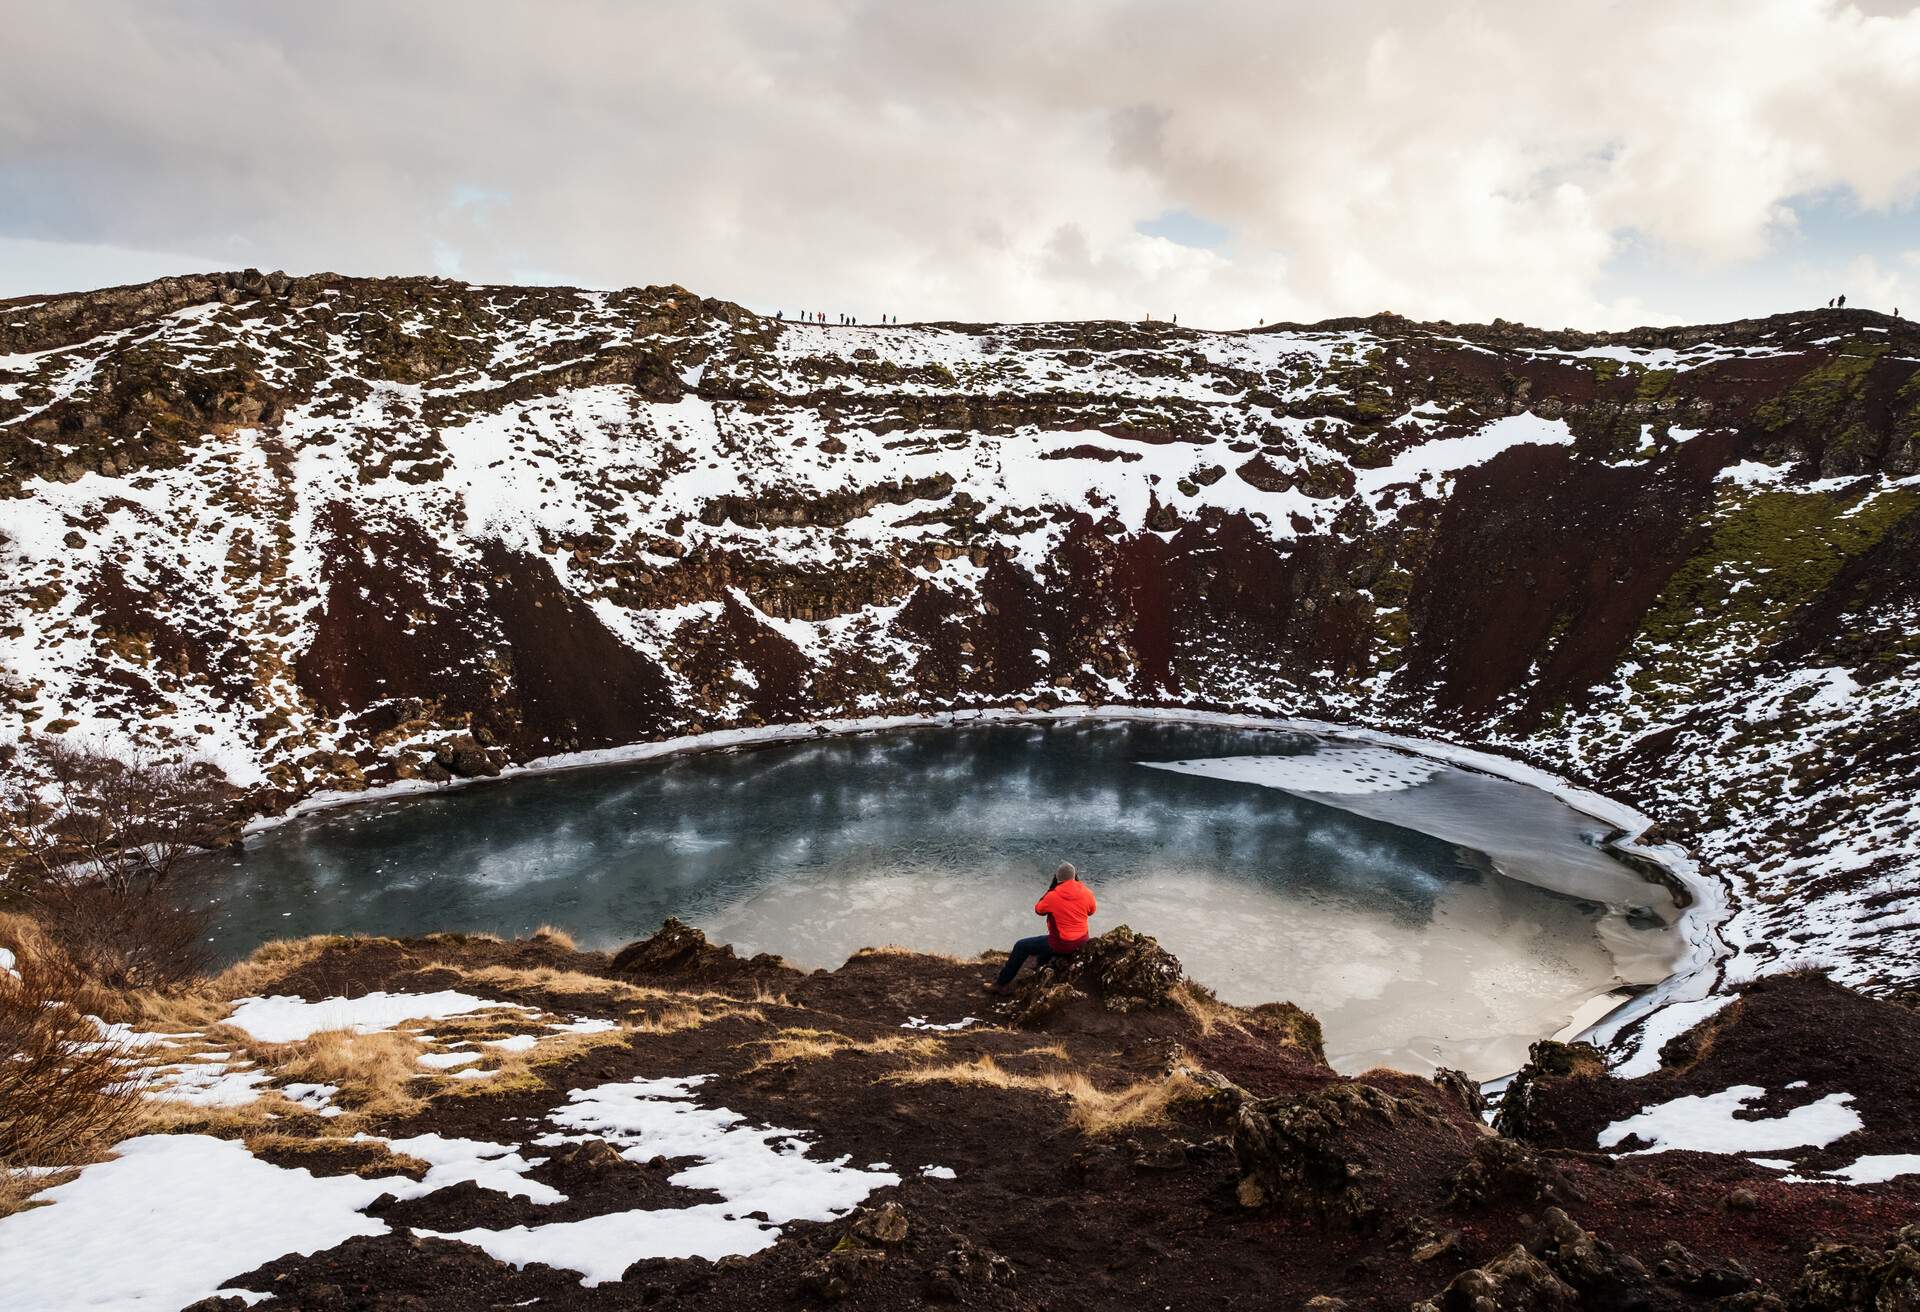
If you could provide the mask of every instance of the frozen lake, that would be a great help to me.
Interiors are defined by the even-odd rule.
[[[1681,953],[1671,895],[1597,848],[1606,827],[1534,788],[1381,750],[1316,740],[1299,734],[1146,721],[916,729],[666,758],[633,765],[544,775],[319,813],[254,837],[243,854],[213,858],[217,947],[235,957],[268,938],[323,932],[406,934],[462,929],[517,935],[553,922],[590,947],[616,947],[676,914],[745,952],[773,951],[804,967],[833,967],[860,946],[890,944],[969,955],[1042,928],[1030,909],[1058,860],[1074,860],[1101,901],[1094,932],[1123,923],[1158,937],[1198,979],[1235,1003],[1291,999],[1321,1017],[1330,1055],[1341,1069],[1460,1067],[1485,1078],[1514,1068],[1530,1042],[1594,1012],[1601,994],[1665,977]]]

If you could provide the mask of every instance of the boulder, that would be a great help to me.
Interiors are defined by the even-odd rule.
[[[886,1261],[891,1250],[905,1243],[910,1227],[906,1213],[897,1202],[890,1201],[877,1207],[861,1211],[848,1226],[832,1249],[802,1272],[801,1283],[808,1291],[825,1300],[834,1301],[844,1298],[872,1271]]]
[[[1668,1241],[1655,1271],[1660,1279],[1696,1296],[1717,1298],[1747,1292],[1759,1283],[1753,1271],[1737,1259],[1720,1259],[1702,1258],[1677,1241]]]
[[[753,976],[786,969],[780,958],[764,953],[747,959],[740,958],[731,946],[711,944],[703,932],[670,916],[652,937],[622,947],[609,964],[613,973],[625,977],[691,979],[722,981]]]
[[[503,752],[486,748],[469,735],[461,734],[435,748],[433,763],[451,775],[463,778],[492,777],[500,774],[507,758]]]
[[[1085,994],[1067,984],[1053,983],[1022,991],[1014,1019],[1017,1026],[1031,1029],[1044,1027],[1048,1022],[1074,1002],[1088,1000]]]
[[[889,1201],[876,1208],[865,1210],[856,1218],[849,1231],[854,1238],[869,1245],[883,1247],[897,1246],[906,1240],[909,1230],[909,1223],[904,1209],[896,1202]]]
[[[1074,953],[1061,973],[1065,982],[1098,999],[1110,1011],[1122,1013],[1166,1005],[1172,988],[1183,978],[1179,960],[1159,946],[1156,940],[1122,925],[1094,939]]]
[[[1016,1278],[1016,1271],[1009,1259],[963,1239],[927,1274],[928,1298],[949,1301],[959,1301],[983,1287],[1012,1284]]]
[[[1304,1096],[1251,1100],[1240,1107],[1234,1126],[1233,1148],[1240,1175],[1236,1193],[1242,1205],[1251,1208],[1273,1206],[1352,1228],[1368,1228],[1380,1221],[1381,1203],[1369,1195],[1369,1187],[1382,1173],[1376,1155],[1392,1151],[1386,1133],[1404,1116],[1419,1113],[1403,1100],[1369,1084],[1337,1084]]]
[[[1413,1312],[1551,1312],[1582,1307],[1578,1293],[1524,1247],[1517,1244],[1501,1256],[1483,1266],[1466,1270],[1454,1278],[1439,1295],[1414,1305]]]
[[[1455,1207],[1485,1207],[1503,1200],[1529,1205],[1584,1201],[1584,1195],[1555,1164],[1545,1160],[1516,1141],[1502,1137],[1490,1137],[1475,1143],[1469,1163],[1449,1180],[1449,1202]]]
[[[1545,1039],[1530,1046],[1528,1062],[1512,1077],[1494,1120],[1494,1127],[1504,1136],[1546,1143],[1558,1137],[1554,1118],[1546,1107],[1545,1090],[1554,1080],[1598,1078],[1605,1075],[1605,1062],[1598,1050],[1587,1042],[1566,1043]]]
[[[1484,1118],[1487,1105],[1478,1082],[1459,1070],[1442,1067],[1437,1069],[1432,1077],[1433,1082],[1462,1106],[1466,1112],[1477,1120]]]
[[[1838,1312],[1842,1309],[1871,1309],[1875,1312],[1920,1312],[1920,1225],[1909,1225],[1888,1236],[1879,1243],[1822,1245],[1814,1248],[1792,1290],[1790,1306],[1808,1312]]]

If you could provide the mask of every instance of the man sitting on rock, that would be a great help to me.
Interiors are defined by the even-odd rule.
[[[1055,957],[1071,954],[1087,942],[1089,935],[1088,921],[1098,908],[1090,889],[1078,879],[1076,868],[1070,863],[1062,863],[1055,873],[1048,891],[1034,906],[1035,913],[1047,917],[1047,934],[1023,938],[1016,941],[997,980],[985,986],[988,992],[1005,994],[1026,960],[1033,958],[1038,969],[1048,966]]]

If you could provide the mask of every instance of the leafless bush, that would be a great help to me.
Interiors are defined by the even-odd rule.
[[[172,880],[188,856],[217,838],[223,811],[223,781],[217,769],[203,762],[169,763],[140,753],[118,756],[58,739],[42,740],[33,759],[46,784],[9,798],[3,827],[16,873],[37,884],[99,885],[124,895],[156,890]]]
[[[209,764],[164,762],[142,755],[119,757],[56,739],[40,743],[33,764],[40,783],[24,783],[0,803],[0,833],[8,898],[21,904],[61,943],[76,966],[97,982],[114,987],[164,986],[193,976],[205,967],[203,918],[181,905],[179,886],[189,857],[218,838],[225,812],[225,783]]]
[[[170,893],[155,889],[119,893],[107,886],[55,884],[34,890],[25,898],[36,919],[45,924],[81,973],[96,983],[114,989],[165,988],[203,975],[211,963],[204,913],[175,901]]]
[[[86,985],[70,964],[53,956],[42,946],[40,951],[17,951],[13,969],[0,972],[0,1169],[70,1165],[89,1161],[132,1127],[140,1109],[139,1088],[131,1078],[125,1046],[105,1040],[100,1026],[74,1002]]]

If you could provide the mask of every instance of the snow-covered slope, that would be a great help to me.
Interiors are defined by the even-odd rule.
[[[453,773],[726,726],[976,705],[1187,704],[1308,716],[1453,738],[1524,756],[1658,815],[1734,889],[1735,976],[1793,960],[1832,962],[1847,981],[1894,989],[1920,978],[1920,839],[1913,818],[1920,740],[1920,331],[1879,315],[1822,311],[1726,325],[1600,336],[1374,319],[1213,334],[1153,324],[827,326],[774,321],[673,287],[599,292],[243,273],[0,304],[0,743],[17,750],[53,733],[132,741],[213,760],[267,808],[315,791]]]

